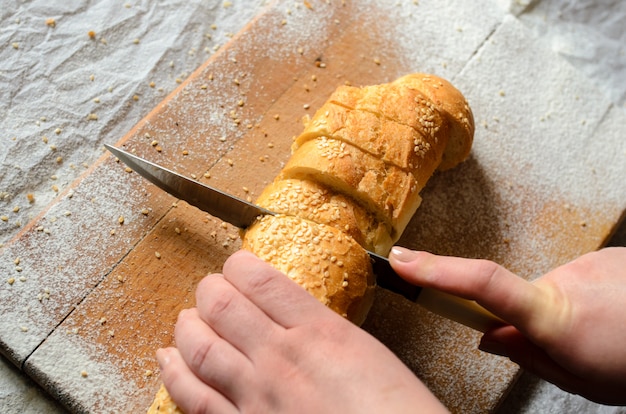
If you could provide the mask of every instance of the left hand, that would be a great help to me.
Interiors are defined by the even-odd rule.
[[[294,282],[249,252],[241,251],[233,255],[224,265],[223,274],[210,275],[201,281],[196,292],[197,308],[181,312],[175,330],[176,348],[161,349],[156,355],[160,363],[162,379],[172,397],[186,413],[288,412],[311,413],[336,412],[346,413],[389,412],[448,412],[418,378],[390,351],[375,338],[327,308]]]

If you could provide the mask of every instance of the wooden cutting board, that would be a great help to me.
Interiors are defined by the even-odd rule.
[[[583,253],[601,247],[623,215],[626,198],[619,179],[626,173],[626,149],[619,135],[624,112],[611,106],[588,82],[532,38],[519,22],[488,2],[478,12],[461,1],[388,5],[384,2],[302,2],[289,7],[280,2],[269,7],[123,137],[117,144],[139,155],[241,197],[254,200],[289,157],[292,138],[302,130],[302,117],[313,113],[339,84],[365,85],[389,81],[410,72],[432,72],[450,80],[467,95],[477,121],[476,142],[470,159],[457,169],[435,175],[423,193],[424,202],[400,241],[403,245],[439,253],[496,260],[529,280]],[[158,190],[106,154],[0,252],[0,272],[15,281],[0,284],[0,351],[74,412],[143,412],[150,404],[160,382],[155,350],[172,344],[173,325],[180,310],[194,305],[194,286],[206,273],[219,271],[224,260],[240,247],[236,229]],[[391,293],[380,290],[364,328],[388,345],[454,412],[473,413],[494,411],[519,373],[517,367],[506,360],[477,351],[478,333],[433,315]]]

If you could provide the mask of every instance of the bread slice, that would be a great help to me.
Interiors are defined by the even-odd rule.
[[[421,202],[419,192],[426,183],[418,183],[412,174],[372,156],[351,145],[341,141],[321,137],[306,142],[294,152],[281,172],[281,177],[305,179],[321,183],[337,192],[349,196],[374,214],[379,220],[391,225],[393,238],[403,231]]]
[[[445,170],[452,168],[466,159],[469,155],[473,141],[473,137],[475,128],[473,114],[465,97],[451,83],[444,79],[430,74],[417,73],[404,76],[395,80],[392,84],[399,85],[412,90],[418,91],[430,100],[445,119],[448,125],[449,135],[439,170]]]
[[[454,86],[444,79],[431,74],[415,73],[399,78],[389,84],[369,86],[361,88],[349,86],[339,86],[327,101],[352,109],[359,109],[373,113],[378,113],[396,121],[419,129],[422,123],[411,119],[411,99],[425,99],[422,103],[428,106],[429,110],[434,110],[444,119],[440,129],[445,127],[447,131],[436,131],[437,138],[446,140],[436,142],[443,152],[441,162],[438,166],[438,170],[447,170],[457,165],[468,157],[473,142],[474,126],[473,114],[464,96]],[[435,127],[439,121],[434,120]]]
[[[332,226],[346,233],[366,249],[386,256],[393,245],[398,240],[390,238],[391,227],[383,223],[348,196],[336,192],[319,183],[310,180],[284,179],[279,178],[266,187],[256,201],[256,204],[274,212],[289,215],[295,215],[318,223]]]
[[[441,161],[443,147],[436,145],[436,139],[432,136],[426,135],[423,128],[419,131],[410,126],[396,122],[386,117],[362,110],[348,108],[327,101],[315,114],[305,127],[304,131],[296,137],[292,146],[293,152],[307,141],[322,136],[343,141],[357,147],[362,150],[385,162],[396,166],[412,173],[418,182],[426,182],[433,173]]]
[[[369,256],[365,250],[352,238],[340,230],[331,226],[317,223],[295,216],[282,215],[272,216],[262,216],[247,229],[243,237],[242,248],[251,251],[299,284],[326,306],[359,325],[364,321],[373,301],[375,281]]]

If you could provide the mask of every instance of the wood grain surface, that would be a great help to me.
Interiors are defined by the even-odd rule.
[[[279,2],[260,15],[133,128],[116,144],[141,156],[243,198],[254,199],[275,176],[289,156],[292,137],[302,130],[302,117],[314,112],[339,84],[363,85],[385,82],[410,72],[433,72],[449,79],[467,95],[477,121],[476,145],[469,160],[454,170],[436,174],[423,192],[424,203],[405,232],[400,244],[439,253],[496,260],[530,279],[585,252],[600,248],[621,218],[626,202],[626,194],[612,191],[626,167],[607,170],[604,158],[593,157],[612,147],[616,156],[625,156],[615,126],[622,116],[582,81],[570,90],[558,90],[572,99],[547,115],[513,92],[533,93],[518,64],[541,47],[526,39],[518,51],[504,46],[525,31],[516,20],[505,17],[499,9],[481,10],[480,20],[458,13],[458,5],[425,4],[393,7],[372,2],[373,9],[349,2],[309,2],[289,11]],[[4,283],[0,291],[0,350],[74,412],[144,412],[160,383],[154,352],[173,343],[173,327],[179,310],[194,305],[194,287],[206,273],[219,271],[226,257],[240,247],[236,229],[162,192],[106,154],[1,251],[0,269],[14,275],[17,257],[22,268],[13,284]],[[506,360],[477,351],[478,333],[440,318],[389,292],[378,290],[376,302],[364,327],[392,349],[453,412],[474,413],[494,411],[518,374],[518,368]],[[595,188],[593,197],[580,196],[580,189],[564,179],[562,192],[537,182],[580,160],[587,169],[583,174]],[[554,68],[536,63],[539,78],[574,77],[554,55]],[[560,113],[586,104],[596,106],[583,124],[573,125]],[[528,163],[518,145],[533,140],[537,163]],[[506,74],[515,73],[522,83],[510,88]],[[577,131],[574,142],[560,138],[569,128]],[[453,22],[432,24],[444,15],[456,17]],[[600,136],[607,142],[590,146]],[[550,121],[552,134],[542,129]],[[573,97],[587,96],[584,104]]]

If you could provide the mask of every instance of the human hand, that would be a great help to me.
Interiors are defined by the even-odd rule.
[[[584,255],[571,262],[549,272],[530,284],[492,261],[446,257],[394,247],[390,256],[391,263],[397,273],[411,283],[436,289],[477,302],[490,311],[510,324],[487,331],[482,338],[479,348],[485,351],[508,357],[525,369],[553,383],[566,391],[579,394],[591,400],[606,404],[626,404],[626,313],[623,308],[626,301],[626,248],[608,248]]]
[[[157,355],[161,368],[161,378],[172,397],[186,413],[286,412],[314,413],[333,412],[349,413],[386,412],[447,412],[444,408],[416,376],[390,351],[375,338],[324,306],[294,282],[249,252],[241,251],[231,256],[224,265],[223,274],[211,275],[202,280],[196,291],[197,307],[180,313],[175,330],[176,347],[159,350]]]

